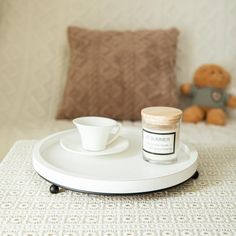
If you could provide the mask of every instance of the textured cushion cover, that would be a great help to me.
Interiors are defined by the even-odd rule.
[[[109,31],[89,30],[76,27],[68,27],[68,34],[70,49],[70,62],[67,81],[61,106],[58,112],[57,118],[71,119],[80,116],[94,115],[105,116],[121,120],[136,120],[140,119],[140,112],[142,108],[149,106],[177,106],[177,94],[175,72],[176,50],[178,34],[178,30],[174,28],[166,30],[113,31]]]

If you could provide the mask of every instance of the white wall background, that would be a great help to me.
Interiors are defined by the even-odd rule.
[[[179,39],[177,66],[177,76],[179,83],[192,80],[193,73],[198,66],[204,63],[218,63],[225,67],[232,76],[232,82],[229,90],[236,93],[236,0],[230,0],[118,0],[1,0],[0,5],[0,123],[5,123],[26,121],[39,122],[46,119],[52,119],[56,112],[61,97],[66,76],[68,57],[68,52],[66,36],[66,29],[68,25],[75,25],[95,29],[115,29],[119,30],[128,29],[132,30],[139,29],[166,28],[176,26],[181,32]],[[34,120],[36,113],[38,121]]]

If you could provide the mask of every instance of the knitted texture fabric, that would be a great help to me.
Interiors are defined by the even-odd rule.
[[[32,169],[32,152],[36,141],[18,141],[0,165],[0,235],[56,235],[101,236],[175,236],[209,236],[236,235],[236,173],[235,169],[236,163],[236,146],[202,146],[196,145],[199,155],[199,161],[198,170],[200,175],[197,180],[191,179],[175,187],[148,194],[126,195],[101,195],[85,194],[62,189],[59,194],[53,195],[49,192],[50,184],[42,178]]]
[[[57,118],[65,118],[69,119],[81,116],[92,115],[105,116],[121,120],[139,120],[141,109],[148,106],[177,106],[177,94],[175,72],[176,52],[177,40],[179,32],[174,28],[166,30],[113,31],[109,31],[89,30],[76,27],[68,27],[68,34],[70,49],[70,62],[66,86],[62,103],[58,113]]]

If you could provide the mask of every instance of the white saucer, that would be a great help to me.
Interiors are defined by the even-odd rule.
[[[100,151],[88,151],[82,148],[80,136],[77,130],[76,130],[74,131],[73,131],[67,135],[60,139],[60,144],[64,150],[82,155],[91,156],[96,156],[109,155],[121,152],[127,149],[129,145],[129,140],[121,136],[119,137],[104,150]]]

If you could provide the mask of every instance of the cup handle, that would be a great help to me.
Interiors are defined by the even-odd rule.
[[[117,123],[117,130],[113,137],[107,142],[107,146],[108,145],[115,141],[119,136],[122,125],[119,123]]]

